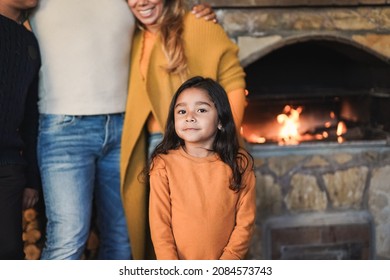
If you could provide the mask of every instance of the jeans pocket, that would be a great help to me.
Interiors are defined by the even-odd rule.
[[[39,132],[47,132],[59,130],[66,128],[66,127],[74,125],[76,121],[77,117],[72,115],[59,115],[45,114],[41,114],[39,120]]]

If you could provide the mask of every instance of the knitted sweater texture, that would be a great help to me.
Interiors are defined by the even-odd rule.
[[[36,150],[38,122],[37,91],[37,86],[38,72],[41,64],[39,49],[37,41],[33,33],[28,30],[23,26],[8,18],[0,15],[0,165],[27,164],[27,187],[39,187],[39,174],[37,164]]]
[[[75,115],[80,116],[110,114],[124,112],[127,94],[130,51],[134,26],[134,18],[128,6],[127,1],[107,0],[40,0],[37,8],[32,11],[29,19],[32,29],[38,40],[41,52],[42,62],[40,73],[38,106],[40,114]]]

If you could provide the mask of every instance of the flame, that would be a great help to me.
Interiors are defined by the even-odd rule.
[[[303,110],[303,106],[298,106],[295,108],[290,105],[285,105],[283,109],[282,113],[275,115],[273,121],[274,120],[280,125],[274,125],[274,122],[268,124],[259,132],[254,131],[250,126],[240,127],[240,133],[245,139],[251,143],[263,144],[264,143],[278,143],[278,145],[297,145],[302,142],[327,140],[332,141],[337,140],[338,143],[342,143],[346,141],[345,135],[347,131],[346,123],[338,120],[339,117],[332,111],[328,112],[328,117],[324,117],[321,119],[315,119],[311,114],[302,115]]]
[[[260,144],[262,144],[266,142],[266,138],[265,137],[257,136],[253,134],[250,137],[250,138],[252,141],[252,142]]]
[[[336,133],[338,137],[339,136],[340,136],[346,133],[347,129],[346,124],[342,121],[338,122]]]
[[[341,136],[347,132],[347,128],[345,123],[343,121],[339,121],[341,122],[338,122],[336,133],[338,137],[337,138],[338,143],[343,143],[345,141],[344,137]]]
[[[251,133],[247,138],[248,141],[252,143],[262,144],[266,142],[266,138],[264,137],[259,136],[255,134]],[[244,127],[241,126],[240,129],[240,134],[245,137],[244,135],[245,135],[244,131]]]
[[[302,111],[302,107],[294,108],[288,105],[286,105],[283,110],[283,113],[277,116],[277,122],[282,125],[279,135],[282,141],[279,141],[279,145],[297,145],[300,139],[300,135],[298,130],[299,128],[299,116]]]
[[[329,134],[328,132],[324,131],[322,134],[323,138],[328,138]]]

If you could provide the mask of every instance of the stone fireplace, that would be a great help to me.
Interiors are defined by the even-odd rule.
[[[380,0],[340,0],[210,0],[221,24],[240,48],[240,60],[247,74],[248,104],[242,130],[248,149],[255,158],[257,183],[257,210],[256,229],[248,257],[252,259],[390,259],[390,1]],[[279,119],[298,124],[292,132],[281,135],[283,125]]]
[[[388,111],[390,87],[390,65],[385,60],[346,42],[320,36],[310,36],[306,40],[284,45],[245,67],[248,91],[250,92],[248,106],[246,110],[246,119],[242,128],[243,135],[247,141],[254,143],[265,143],[296,144],[300,142],[328,141],[386,140],[390,126],[390,115]]]

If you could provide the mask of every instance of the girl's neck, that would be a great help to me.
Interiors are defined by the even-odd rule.
[[[206,147],[199,147],[188,145],[184,145],[183,148],[184,151],[191,156],[201,158],[208,157],[214,155],[215,153],[213,150],[205,148]]]

